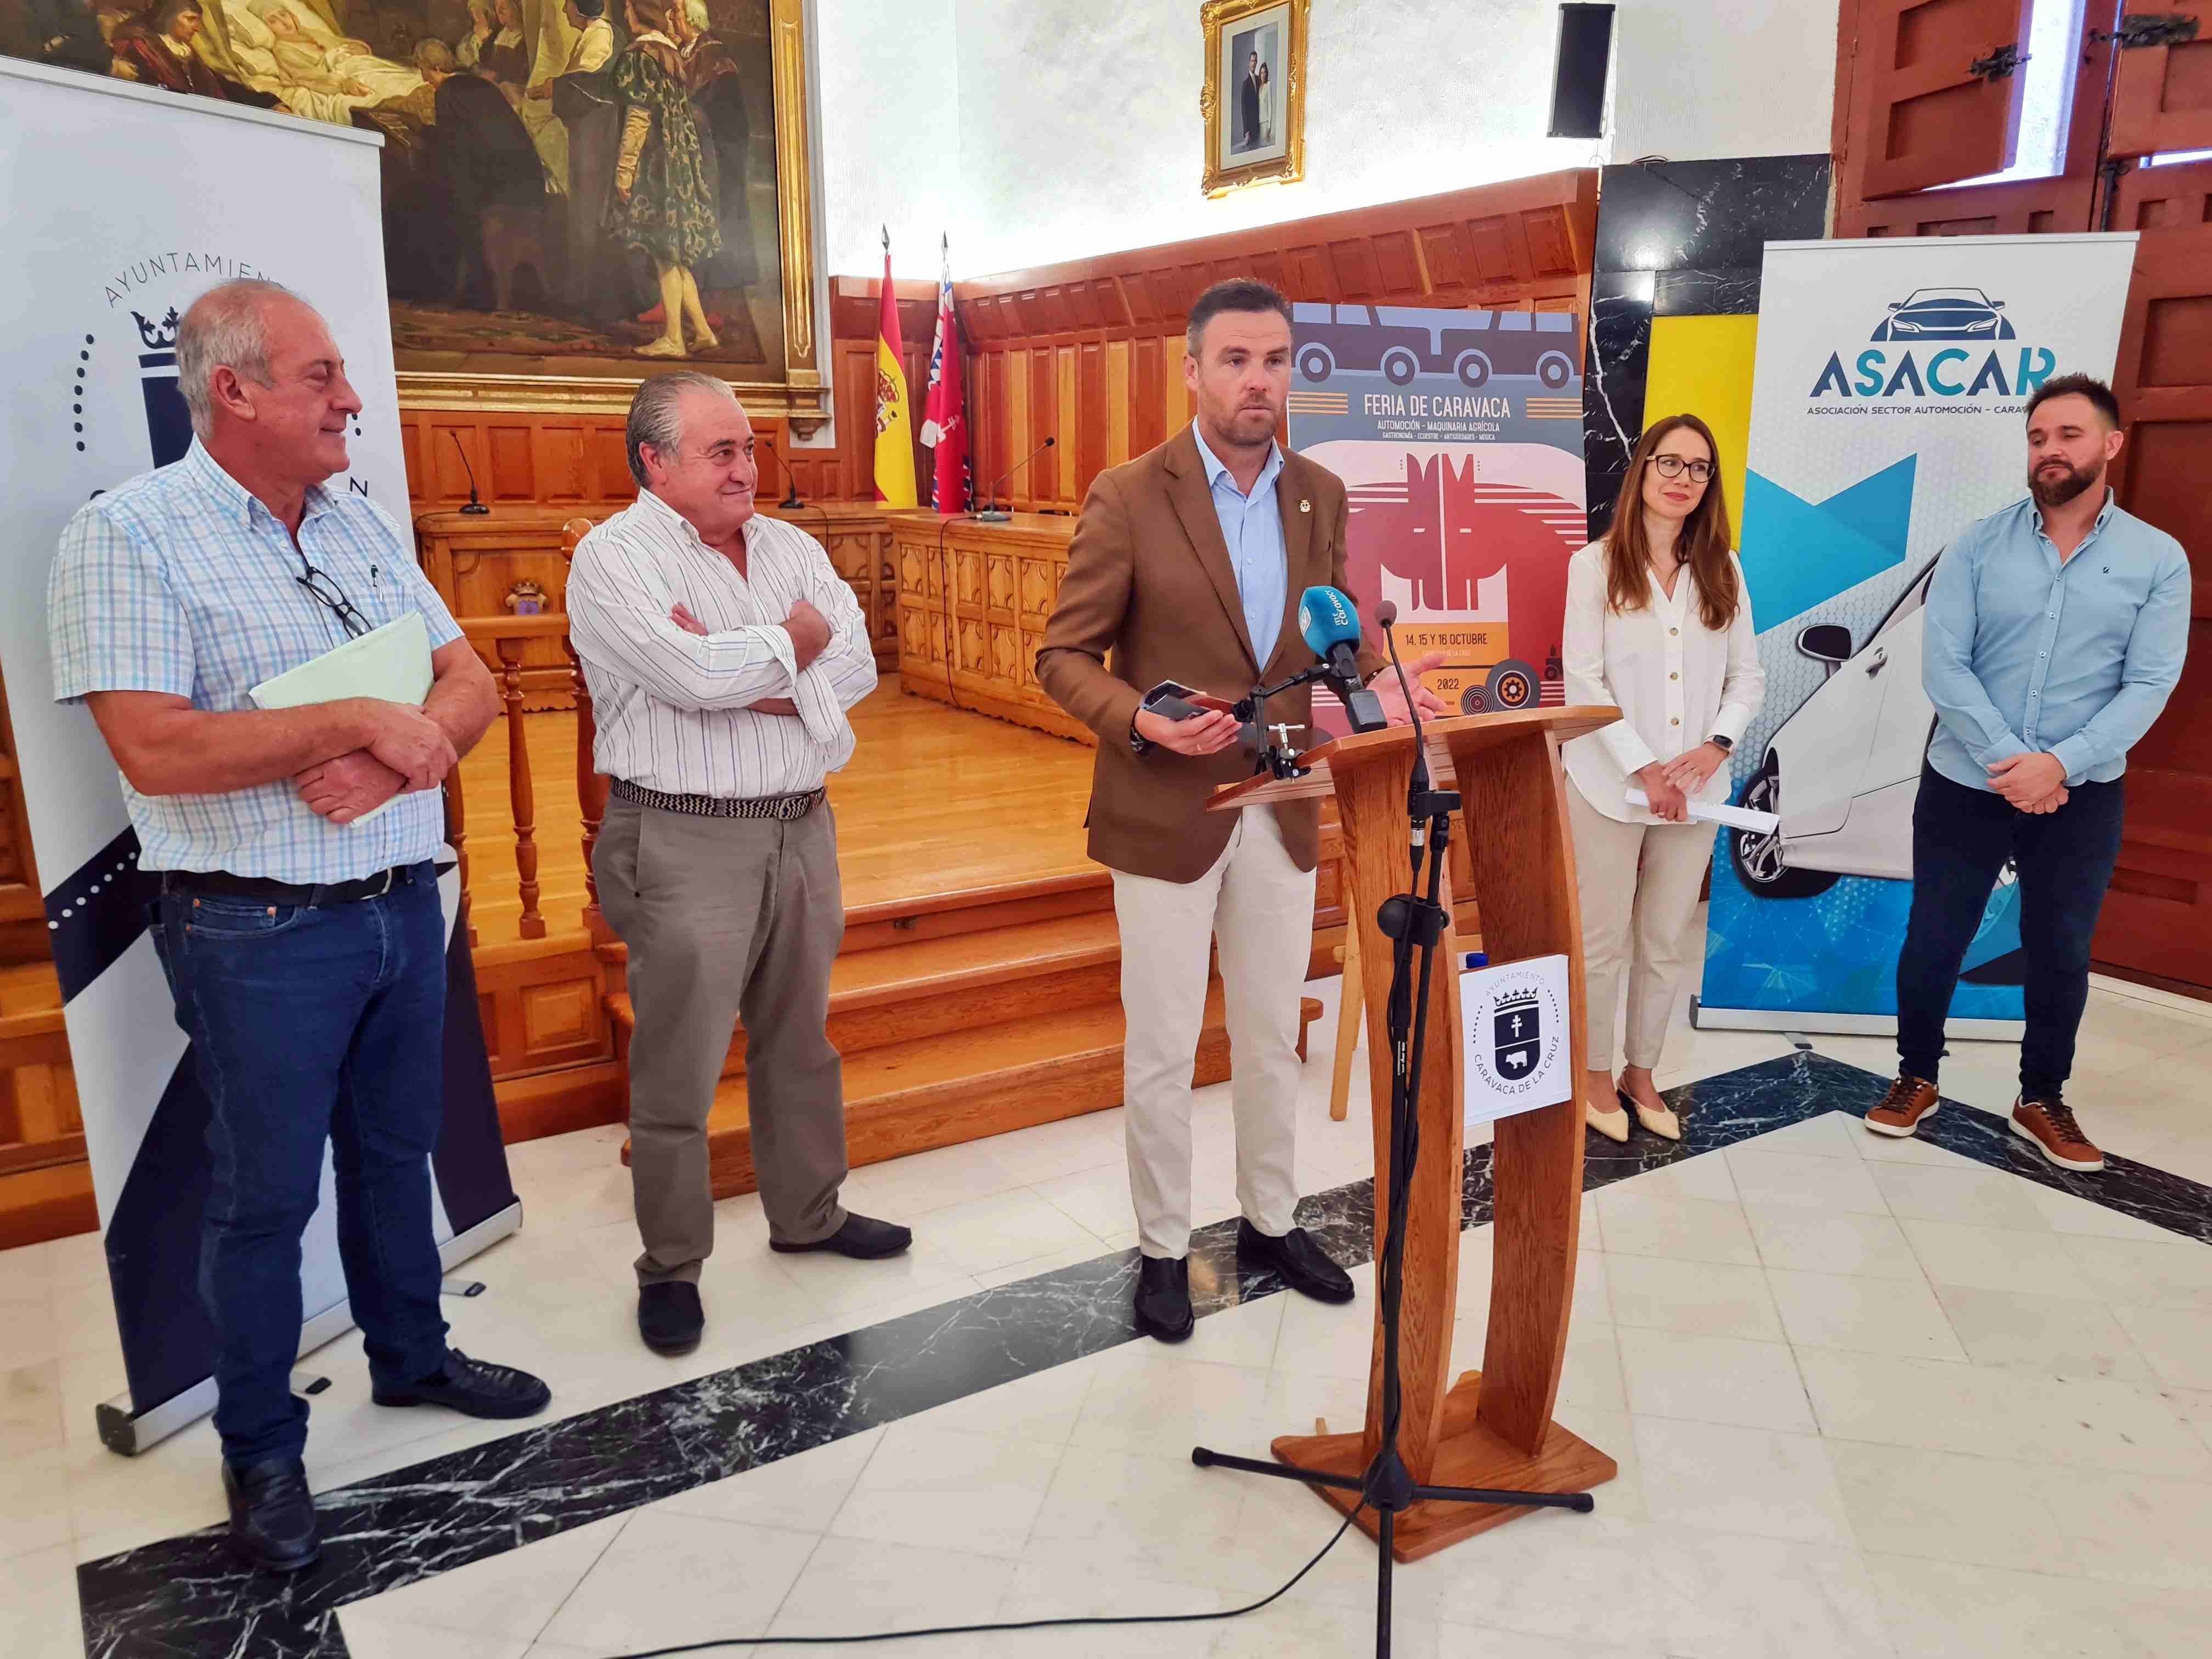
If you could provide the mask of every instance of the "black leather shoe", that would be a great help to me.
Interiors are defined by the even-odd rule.
[[[671,1357],[690,1353],[698,1346],[703,1330],[703,1310],[696,1284],[683,1281],[665,1281],[643,1285],[640,1292],[637,1317],[640,1334],[646,1346],[654,1352]]]
[[[1237,1239],[1240,1255],[1277,1273],[1291,1288],[1318,1300],[1336,1304],[1352,1302],[1355,1289],[1347,1273],[1329,1257],[1307,1230],[1295,1226],[1279,1238],[1263,1234],[1247,1219],[1240,1218]]]
[[[830,1251],[856,1259],[869,1260],[891,1256],[908,1249],[912,1241],[911,1231],[904,1226],[849,1212],[847,1220],[836,1232],[811,1243],[796,1243],[770,1240],[771,1249],[786,1254]]]
[[[231,1544],[253,1567],[277,1572],[293,1572],[313,1564],[319,1556],[318,1522],[301,1459],[296,1456],[274,1456],[240,1468],[225,1462],[222,1477],[229,1509]]]
[[[1166,1342],[1181,1342],[1191,1335],[1195,1324],[1189,1293],[1188,1257],[1171,1259],[1141,1256],[1139,1276],[1134,1297],[1135,1322],[1139,1332]]]
[[[457,1349],[449,1349],[443,1369],[437,1375],[404,1386],[380,1386],[372,1389],[374,1403],[386,1407],[441,1406],[477,1419],[518,1419],[535,1415],[550,1402],[550,1390],[542,1380],[516,1369],[471,1359]]]

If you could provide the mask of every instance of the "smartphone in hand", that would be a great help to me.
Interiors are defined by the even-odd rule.
[[[1171,679],[1160,682],[1143,696],[1142,708],[1174,721],[1192,719],[1208,712],[1233,713],[1233,706],[1229,700],[1195,690]]]

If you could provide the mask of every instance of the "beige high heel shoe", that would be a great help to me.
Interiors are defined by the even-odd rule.
[[[1615,1143],[1626,1143],[1630,1134],[1630,1121],[1628,1113],[1617,1105],[1610,1111],[1601,1110],[1596,1104],[1586,1099],[1584,1104],[1586,1126]]]
[[[1639,1102],[1624,1090],[1617,1091],[1619,1100],[1624,1109],[1632,1109],[1638,1121],[1649,1132],[1669,1141],[1679,1141],[1682,1136],[1679,1117],[1671,1109],[1663,1107],[1656,1110]],[[1616,1111],[1615,1115],[1626,1119],[1626,1109]]]

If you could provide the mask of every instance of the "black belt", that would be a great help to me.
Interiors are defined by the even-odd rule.
[[[805,817],[825,798],[822,787],[799,794],[757,798],[726,798],[695,794],[673,793],[650,789],[623,779],[615,779],[609,788],[612,799],[687,816],[719,818],[764,819],[788,822]]]
[[[265,878],[240,877],[225,872],[167,871],[161,873],[162,892],[240,898],[259,902],[303,908],[322,908],[382,896],[396,885],[411,884],[420,866],[395,866],[360,879],[332,884],[297,884]]]

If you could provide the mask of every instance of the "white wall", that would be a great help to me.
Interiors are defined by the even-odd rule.
[[[1551,0],[1312,0],[1304,181],[1202,198],[1201,40],[1194,0],[816,0],[829,270],[843,275],[880,270],[879,224],[890,223],[898,276],[934,277],[939,229],[951,233],[955,276],[979,276],[1650,153],[1687,158],[1826,151],[1834,66],[1836,5],[1826,0],[1625,0],[1616,19],[1613,136],[1602,141],[1546,139],[1558,14]]]

